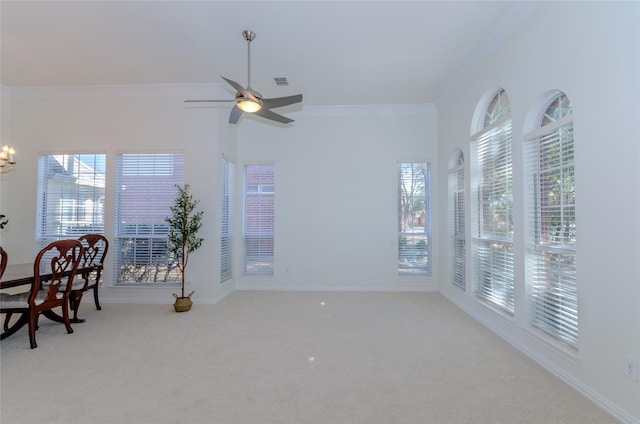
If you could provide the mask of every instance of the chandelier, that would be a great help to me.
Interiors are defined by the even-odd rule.
[[[7,173],[13,170],[16,163],[14,157],[15,153],[15,149],[5,144],[0,152],[0,173]]]

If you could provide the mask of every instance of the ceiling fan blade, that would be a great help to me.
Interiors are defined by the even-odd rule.
[[[251,89],[251,43],[255,38],[255,33],[249,30],[245,30],[242,34],[247,43],[247,65],[248,75],[246,88],[241,85],[236,81],[220,76],[227,83],[236,90],[235,100],[212,100],[208,99],[186,100],[184,102],[236,102],[231,111],[229,117],[229,124],[236,124],[242,116],[243,110],[247,113],[254,114],[263,118],[284,124],[288,124],[295,121],[294,120],[274,112],[269,109],[282,107],[302,102],[303,96],[302,94],[274,98],[264,99],[260,93]]]
[[[236,124],[242,114],[242,110],[236,105],[235,104],[231,111],[228,122],[231,124]]]
[[[232,102],[237,101],[234,99],[230,99],[232,100],[186,100],[183,102]]]
[[[266,108],[263,108],[259,110],[252,114],[257,115],[267,119],[275,121],[286,124],[289,123],[294,122],[294,120],[273,112]]]
[[[281,107],[301,102],[303,97],[302,93],[297,95],[275,98],[262,99],[263,104],[268,108],[274,108]]]
[[[221,76],[222,80],[223,79],[233,87],[239,93],[244,97],[254,101],[254,102],[262,104],[261,103],[261,101],[257,98],[247,89],[243,87],[238,83],[234,81]]]

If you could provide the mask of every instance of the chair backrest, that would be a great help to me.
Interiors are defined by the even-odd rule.
[[[90,266],[96,267],[97,266],[102,267],[104,262],[105,257],[108,250],[108,241],[105,236],[98,234],[87,234],[80,236],[78,240],[82,243],[84,250],[83,256],[80,267],[82,268],[86,268]]]
[[[0,248],[0,277],[1,279],[3,275],[7,265],[8,259],[8,255],[6,251],[1,247]]]
[[[81,260],[84,248],[79,240],[67,239],[52,242],[38,253],[34,262],[34,284],[28,301],[32,305],[36,303],[36,298],[41,289],[46,290],[46,300],[43,302],[58,302],[62,299],[59,293],[68,296],[72,286],[75,275]],[[48,281],[46,285],[41,284],[45,281]]]

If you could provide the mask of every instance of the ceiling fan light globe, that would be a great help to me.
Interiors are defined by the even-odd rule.
[[[251,100],[242,100],[238,101],[237,105],[243,112],[252,113],[256,112],[261,109],[262,106],[258,103]]]

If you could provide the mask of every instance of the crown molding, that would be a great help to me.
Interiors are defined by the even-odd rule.
[[[437,113],[436,106],[432,103],[421,103],[419,104],[382,104],[360,105],[327,105],[305,106],[298,113],[313,115],[336,116],[353,115],[376,115],[411,114],[418,114],[422,115],[427,114]]]
[[[28,87],[12,87],[2,86],[4,91],[5,87],[9,90],[11,97],[19,98],[74,97],[101,97],[124,96],[179,96],[193,98],[204,98],[226,96],[232,101],[232,96],[224,89],[222,83],[210,83],[206,84],[150,84],[128,85],[84,86],[50,86]]]
[[[90,86],[52,86],[30,87],[11,87],[4,85],[0,85],[1,94],[7,94],[12,98],[61,98],[84,97],[169,96],[196,99],[216,98],[220,99],[225,98],[233,99],[222,83],[210,83],[208,84],[150,84],[128,85]],[[336,116],[355,115],[432,114],[437,112],[434,103],[421,103],[417,104],[382,104],[360,105],[299,105],[299,110],[290,112],[312,115]],[[225,107],[223,103],[213,107]]]

